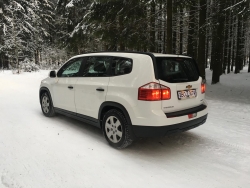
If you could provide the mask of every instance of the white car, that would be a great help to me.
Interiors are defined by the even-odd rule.
[[[124,148],[131,144],[136,138],[165,136],[172,133],[185,131],[205,123],[207,116],[207,104],[205,100],[205,85],[202,81],[195,61],[190,57],[180,55],[160,54],[132,52],[101,52],[80,55],[73,57],[64,64],[58,71],[51,71],[48,78],[42,80],[39,95],[42,110],[44,115],[50,117],[58,113],[69,116],[101,128],[106,138],[110,145],[116,148]]]

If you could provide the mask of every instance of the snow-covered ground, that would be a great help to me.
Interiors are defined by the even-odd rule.
[[[19,75],[13,75],[10,71],[0,72],[0,188],[62,188],[103,187],[137,187],[202,188],[239,188],[250,188],[250,74],[245,70],[240,74],[222,75],[220,84],[211,86],[211,72],[207,70],[208,85],[206,94],[209,105],[209,114],[207,122],[203,125],[187,132],[163,138],[139,140],[129,148],[122,150],[113,149],[108,145],[99,129],[61,115],[51,118],[44,117],[41,111],[38,98],[40,80],[47,76],[48,71],[42,71],[34,73],[23,73]]]

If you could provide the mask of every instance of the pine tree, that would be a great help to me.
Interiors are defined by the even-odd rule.
[[[45,42],[44,39],[50,35],[47,31],[49,26],[53,25],[53,20],[52,18],[53,14],[52,10],[53,10],[52,4],[45,0],[30,0],[29,2],[24,0],[8,0],[2,5],[3,13],[1,22],[3,35],[1,51],[12,60],[14,67],[20,67],[18,62],[26,57],[32,59],[34,56],[37,63],[38,63],[39,52],[40,52]]]

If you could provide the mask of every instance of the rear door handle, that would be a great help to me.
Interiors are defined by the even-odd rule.
[[[73,89],[73,86],[68,86],[69,89]]]
[[[95,90],[100,91],[104,91],[104,89],[102,88],[98,88]]]

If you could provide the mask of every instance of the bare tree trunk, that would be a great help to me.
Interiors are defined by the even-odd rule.
[[[199,22],[199,36],[198,53],[198,65],[201,75],[204,81],[206,79],[205,74],[205,60],[206,62],[205,56],[206,38],[206,26],[205,28],[206,20],[206,0],[200,0],[200,5]]]
[[[37,48],[34,52],[35,60],[35,64],[39,64],[39,50]]]
[[[236,45],[235,41],[236,43],[236,31],[235,33],[236,25],[236,21],[237,21],[233,16],[232,19],[232,38],[231,36],[232,40],[232,52],[231,67],[231,72],[233,72],[234,68],[233,70],[235,63],[235,57]],[[234,3],[234,0],[231,2]]]
[[[206,48],[205,57],[205,68],[208,68],[208,64],[209,52],[208,54],[209,50],[209,41],[208,36],[207,36],[206,35],[206,39],[205,50]],[[208,32],[207,34],[208,35]]]
[[[157,18],[157,42],[158,40],[157,51],[158,53],[162,53],[163,49],[162,44],[162,39],[163,33],[162,28],[163,22],[162,18],[164,18],[163,15],[164,17],[163,8],[163,3],[162,1],[164,0],[159,0],[158,4],[160,5],[157,6],[158,8],[157,12],[159,12],[159,14]]]
[[[12,32],[14,36],[14,47],[15,45],[14,50],[14,55],[16,63],[16,64],[18,71],[17,73],[19,74],[20,72],[20,67],[18,57],[18,45],[19,47],[17,40],[16,35],[17,37],[15,29],[15,23],[14,22],[15,18],[14,17],[13,22]]]
[[[231,57],[231,53],[232,49],[231,51],[232,45],[232,37],[230,36],[233,36],[232,30],[233,31],[232,23],[231,10],[229,15],[228,22],[228,51],[227,56],[228,54],[227,63],[227,74],[231,73],[230,72]]]
[[[20,71],[20,66],[18,58],[18,51],[16,47],[15,49],[15,56],[16,64],[18,68],[18,72],[17,72],[19,75]]]
[[[150,52],[155,52],[155,5],[156,7],[155,2],[156,1],[152,0],[151,3],[151,8],[150,6],[151,10],[150,25],[151,29],[150,30]]]
[[[172,51],[173,49],[173,54],[176,54],[177,52],[177,44],[176,46],[177,40],[177,15],[176,17],[177,11],[177,3],[178,2],[174,1],[173,12],[174,17],[173,21],[174,21],[172,28],[173,26],[173,47]]]
[[[250,73],[250,59],[249,59],[250,57],[250,33],[249,28],[247,31],[247,27],[248,29],[250,26],[250,14],[245,14],[245,35],[246,39],[245,48],[246,54],[245,52],[246,57],[245,55],[245,61],[248,61],[248,73]],[[250,2],[248,2],[250,1],[246,2],[246,10],[249,10],[250,6]],[[247,58],[248,60],[246,60]]]
[[[227,54],[228,50],[228,27],[227,29],[225,25],[224,34],[224,40],[223,47],[224,45],[223,50],[223,57],[222,61],[223,65],[222,74],[225,74],[226,72],[227,62],[228,56],[228,52]],[[228,18],[226,13],[225,16],[225,24],[228,23]]]
[[[241,60],[240,47],[241,39],[240,41],[241,34],[240,36],[241,30],[241,15],[238,15],[237,28],[237,42],[236,57],[235,67],[235,71],[234,73],[236,74],[240,72]]]
[[[212,79],[212,84],[214,84],[219,83],[222,70],[223,48],[224,41],[223,34],[225,18],[224,14],[218,14],[216,19],[215,17],[215,23],[219,23],[221,24],[216,24],[216,26],[214,26],[213,35],[213,44],[212,53],[212,57],[211,61],[214,61]],[[223,4],[222,0],[220,0],[219,11],[219,13],[221,13],[223,10]]]
[[[243,15],[242,14],[241,23],[241,36],[240,41],[241,57],[240,55],[241,59],[241,65],[240,70],[243,70],[243,68],[245,65],[246,58],[246,54],[245,41],[243,41],[247,38],[245,34],[246,32],[247,26],[246,22],[247,24],[247,21],[248,17]]]
[[[192,57],[194,57],[195,53],[194,52],[194,42],[193,38],[194,34],[195,20],[195,1],[191,1],[190,9],[189,12],[190,10],[189,21],[188,34],[188,38],[187,55],[188,55]]]
[[[180,6],[180,40],[179,38],[180,42],[179,51],[181,55],[183,52],[183,16],[182,12],[183,12],[182,6]]]
[[[167,20],[166,21],[167,13],[167,3],[168,2],[164,1],[164,8],[163,13],[164,17],[163,30],[163,53],[166,53],[166,34]]]
[[[168,54],[172,54],[173,50],[172,49],[172,0],[167,0],[167,38],[166,51]]]
[[[3,59],[3,55],[4,54],[0,53],[0,57],[2,68],[3,72],[4,70],[4,64]]]

